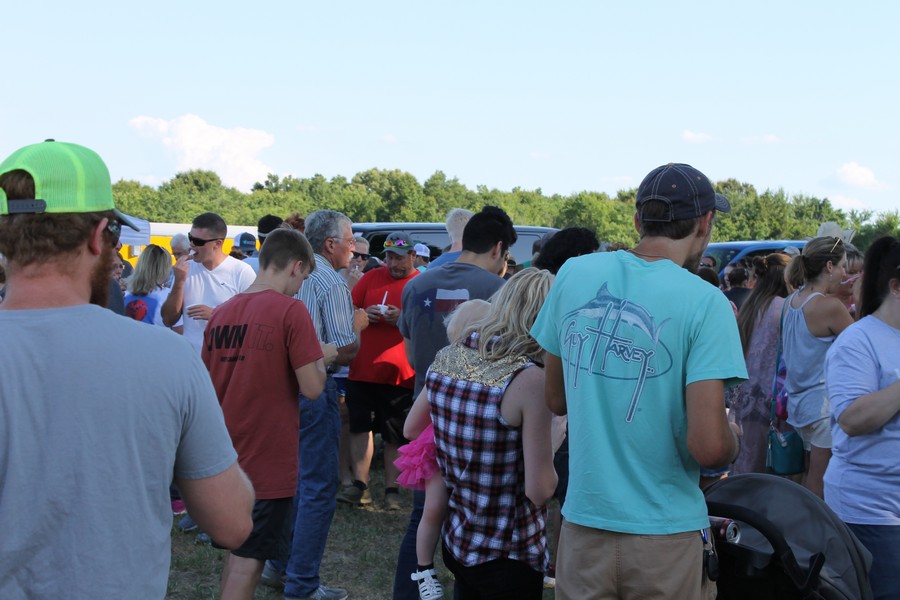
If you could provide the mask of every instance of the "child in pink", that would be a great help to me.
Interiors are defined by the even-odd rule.
[[[431,421],[427,391],[423,388],[411,409],[404,426],[404,435],[413,441],[397,449],[400,455],[394,462],[400,471],[397,481],[402,486],[417,490],[425,490],[425,500],[423,514],[417,531],[416,548],[418,565],[432,565],[443,521],[446,514],[449,495],[439,470],[435,455],[434,427]],[[447,322],[447,334],[451,344],[459,342],[473,325],[487,314],[489,303],[483,300],[470,300],[459,305],[449,316]],[[418,570],[410,576],[413,580],[418,582],[420,600],[437,600],[443,597],[443,589],[432,567],[425,570]]]

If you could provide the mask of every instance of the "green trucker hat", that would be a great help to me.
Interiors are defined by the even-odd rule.
[[[97,153],[83,146],[50,140],[18,149],[0,164],[0,176],[14,170],[24,170],[33,177],[35,188],[35,199],[24,199],[8,198],[0,187],[0,215],[50,213],[81,213],[114,210],[122,223],[137,231],[139,227],[127,216],[115,209],[110,178],[107,167]]]

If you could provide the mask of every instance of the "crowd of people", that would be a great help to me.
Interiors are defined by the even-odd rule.
[[[900,598],[900,252],[896,238],[879,238],[863,255],[842,236],[816,236],[798,254],[775,253],[726,267],[726,284],[720,288],[715,259],[704,254],[717,220],[731,208],[703,174],[687,164],[667,164],[651,171],[638,187],[634,222],[641,239],[633,248],[600,243],[592,231],[572,226],[538,241],[532,263],[510,268],[509,250],[517,238],[511,218],[500,208],[452,209],[446,219],[451,244],[440,256],[400,231],[386,237],[383,256],[374,256],[347,216],[331,209],[260,220],[256,236],[240,233],[231,256],[223,251],[228,226],[217,213],[199,214],[185,239],[144,247],[132,274],[122,277],[117,254],[120,228],[136,226],[114,206],[108,171],[99,155],[81,146],[51,140],[20,149],[0,164],[0,253],[4,258],[0,323],[8,351],[0,370],[0,523],[17,523],[0,538],[0,597],[165,597],[173,507],[183,501],[192,523],[227,554],[219,586],[222,599],[250,599],[259,583],[282,589],[286,599],[344,600],[349,592],[321,582],[320,569],[337,502],[402,510],[399,485],[413,489],[409,524],[397,551],[393,598],[435,600],[446,596],[433,560],[437,549],[454,577],[454,598],[541,598],[545,585],[555,585],[557,598],[715,598],[709,557],[716,553],[701,485],[730,474],[764,472],[775,391],[783,387],[787,414],[780,430],[796,429],[807,451],[806,470],[795,478],[844,520],[872,555],[871,583],[876,598]],[[377,437],[383,444],[384,496],[373,498],[370,476]],[[123,351],[141,368],[126,375],[114,367]]]

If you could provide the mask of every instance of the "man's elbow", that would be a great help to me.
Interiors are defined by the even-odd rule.
[[[234,522],[221,527],[221,531],[214,532],[208,532],[217,545],[230,550],[240,547],[249,537],[253,529],[253,523],[252,516],[248,514],[235,517]]]
[[[326,379],[326,374],[323,370],[319,375],[321,376],[316,377],[316,381],[305,381],[300,387],[301,394],[308,399],[314,399],[319,397],[323,393]]]
[[[177,323],[180,311],[177,311],[173,309],[167,309],[164,305],[161,310],[161,314],[163,323],[166,327],[173,327]]]
[[[358,338],[353,343],[337,348],[337,358],[336,356],[334,363],[338,365],[345,366],[350,364],[355,357],[359,349],[359,342]]]
[[[548,396],[546,399],[547,406],[552,413],[558,416],[563,416],[567,414],[567,405],[565,396],[560,397],[558,396]]]

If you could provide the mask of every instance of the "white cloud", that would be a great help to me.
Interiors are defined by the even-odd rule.
[[[228,129],[209,124],[197,115],[188,114],[169,120],[140,115],[128,121],[130,126],[145,137],[161,140],[162,144],[177,156],[177,170],[208,169],[215,171],[226,185],[247,191],[254,182],[264,180],[267,174],[275,171],[257,158],[257,154],[274,143],[274,135],[261,130],[238,127]]]
[[[714,139],[711,135],[704,133],[695,132],[685,129],[682,133],[682,139],[690,143],[697,143],[697,144],[710,142]]]
[[[382,139],[385,143],[390,144],[396,144],[399,142],[399,138],[397,136],[390,134],[385,134]]]
[[[837,171],[838,178],[844,183],[852,187],[867,189],[881,189],[885,186],[876,179],[874,172],[869,168],[865,167],[854,161],[852,161],[842,165]]]
[[[528,155],[531,159],[538,160],[545,160],[550,158],[550,155],[547,153],[535,151],[531,151]]]
[[[765,134],[758,136],[750,136],[742,138],[742,142],[746,144],[777,144],[781,142],[780,138],[774,134]]]
[[[863,201],[838,194],[828,197],[834,207],[845,210],[864,210],[868,208],[866,204]]]

